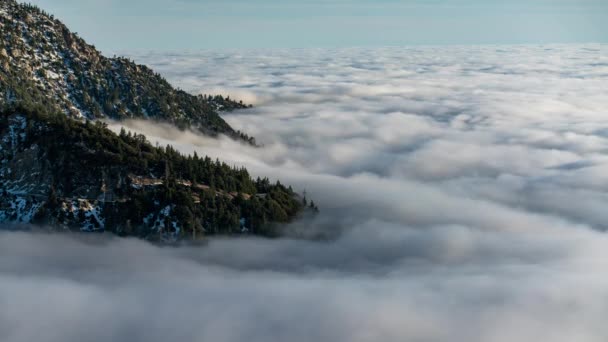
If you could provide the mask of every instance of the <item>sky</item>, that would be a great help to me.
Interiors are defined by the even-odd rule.
[[[422,45],[521,44],[608,42],[608,1],[600,0],[360,0],[297,1],[289,0],[44,0],[31,0],[31,2],[54,14],[87,40],[105,52],[121,50],[197,50],[211,48],[353,47]]]

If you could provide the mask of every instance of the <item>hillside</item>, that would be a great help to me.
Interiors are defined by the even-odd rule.
[[[116,135],[100,122],[83,122],[69,118],[62,114],[47,114],[18,107],[0,113],[0,222],[33,223],[83,231],[110,231],[121,235],[136,236],[151,239],[172,240],[185,237],[195,238],[213,234],[234,234],[249,233],[261,235],[274,235],[273,224],[289,222],[297,217],[305,208],[305,202],[293,190],[278,183],[272,184],[266,179],[253,180],[245,169],[235,169],[221,162],[196,156],[183,156],[170,147],[153,147],[143,136],[122,132]]]
[[[171,122],[182,128],[190,127],[211,135],[224,134],[254,143],[253,139],[233,129],[217,114],[221,111],[227,111],[247,107],[242,103],[218,96],[195,96],[174,88],[162,77],[147,67],[123,58],[107,58],[52,16],[34,6],[18,3],[13,0],[0,0],[0,106],[17,103],[29,108],[40,107],[53,108],[73,118],[88,119],[109,118],[113,119],[140,118]]]

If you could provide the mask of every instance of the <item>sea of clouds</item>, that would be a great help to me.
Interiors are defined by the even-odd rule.
[[[284,239],[213,239],[204,247],[163,248],[132,239],[16,232],[0,233],[0,340],[9,342],[34,341],[382,341],[606,341],[608,337],[608,274],[608,209],[608,45],[557,45],[553,46],[513,46],[217,51],[185,53],[137,53],[130,56],[162,73],[173,84],[193,93],[221,93],[254,104],[254,108],[224,115],[229,123],[255,137],[264,148],[252,148],[224,138],[215,140],[168,126],[135,121],[123,125],[161,144],[172,144],[185,153],[195,152],[247,167],[253,175],[279,179],[314,199],[322,213],[288,226]]]

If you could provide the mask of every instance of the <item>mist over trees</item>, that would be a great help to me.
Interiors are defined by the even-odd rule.
[[[278,182],[271,183],[268,178],[253,179],[245,168],[229,166],[218,159],[181,154],[171,146],[152,146],[142,134],[133,134],[124,130],[117,134],[110,131],[105,123],[88,121],[81,122],[53,112],[40,112],[20,105],[1,112],[0,132],[6,135],[15,130],[10,121],[20,117],[26,123],[20,134],[25,138],[9,152],[5,152],[6,158],[17,160],[27,151],[34,149],[42,163],[38,163],[47,177],[44,203],[35,214],[35,221],[42,224],[57,224],[77,227],[86,219],[93,222],[93,227],[123,235],[132,235],[153,238],[162,225],[164,232],[184,237],[199,237],[215,234],[236,234],[247,233],[270,236],[279,234],[276,224],[290,222],[304,210],[318,211],[314,204],[307,208],[293,189]],[[76,198],[99,200],[98,196],[107,202],[98,204],[102,210],[103,226],[98,217],[70,217],[61,200]],[[3,191],[20,177],[8,177]],[[150,220],[163,221],[150,227]],[[36,180],[26,177],[31,183]]]

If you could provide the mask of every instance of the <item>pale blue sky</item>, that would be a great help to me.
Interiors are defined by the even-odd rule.
[[[91,43],[106,52],[129,49],[175,50],[182,49],[227,48],[383,46],[392,45],[491,44],[529,43],[569,43],[608,42],[608,0],[348,0],[306,1],[282,0],[29,0],[33,3],[54,14]]]

